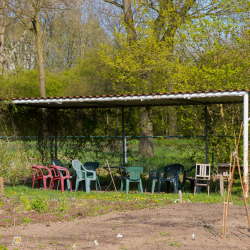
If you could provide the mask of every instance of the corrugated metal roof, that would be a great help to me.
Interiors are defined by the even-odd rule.
[[[110,107],[149,106],[162,106],[185,105],[216,104],[214,103],[242,103],[244,94],[250,91],[245,89],[235,89],[233,90],[215,90],[205,91],[183,92],[160,93],[128,94],[115,95],[73,96],[51,97],[36,97],[12,98],[11,101],[17,105],[50,108],[99,108]],[[0,100],[9,100],[3,98]]]

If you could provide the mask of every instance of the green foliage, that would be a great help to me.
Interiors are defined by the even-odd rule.
[[[16,185],[21,183],[20,182],[24,183],[27,179],[31,177],[31,170],[30,166],[31,162],[29,159],[29,157],[28,153],[25,149],[22,144],[17,141],[12,143],[6,142],[2,140],[0,140],[0,159],[1,157],[0,166],[0,174],[4,179],[6,184],[12,185]]]
[[[63,197],[60,203],[60,210],[61,212],[65,212],[68,208],[65,195],[63,195]]]
[[[27,211],[32,209],[30,204],[30,200],[25,196],[21,196],[20,199],[20,201],[24,204]]]
[[[47,199],[40,195],[39,195],[35,198],[31,199],[30,204],[31,208],[36,211],[42,212],[47,210],[48,206]]]
[[[174,246],[178,247],[181,247],[182,245],[178,243],[174,242],[172,242],[171,241],[170,246],[176,247]]]
[[[4,244],[0,246],[0,250],[8,250],[5,246]]]

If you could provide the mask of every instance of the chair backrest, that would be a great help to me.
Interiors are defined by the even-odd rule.
[[[92,170],[95,171],[98,167],[99,169],[99,163],[97,162],[86,162],[85,164],[84,162],[84,167],[88,170]]]
[[[86,169],[85,168],[82,163],[78,160],[72,160],[72,165],[75,170],[76,170],[77,178],[81,179],[85,177],[85,173],[83,172],[79,172],[79,170],[84,171],[88,170]]]
[[[32,169],[37,171],[36,172],[38,175],[39,173],[43,176],[52,176],[51,170],[48,168],[44,166],[34,165],[32,165]],[[43,170],[46,170],[47,171],[47,175],[45,174],[44,174]]]
[[[65,167],[63,163],[58,159],[53,159],[52,162],[53,165],[56,166],[60,166]]]
[[[65,168],[61,166],[50,165],[50,168],[54,170],[57,174],[57,176],[63,176],[63,175],[60,171],[60,169],[64,169],[62,170],[66,172],[66,176],[70,176],[70,174],[68,170],[68,169]]]
[[[184,169],[184,166],[180,164],[172,164],[170,165],[169,165],[165,167],[164,167],[163,171],[164,169],[164,178],[165,178],[169,177],[167,176],[170,175],[170,179],[173,179],[177,177],[180,171],[181,173]]]
[[[129,179],[132,180],[139,180],[141,177],[141,173],[142,173],[144,168],[140,166],[129,166],[128,168],[127,166],[126,173],[130,173]]]
[[[200,178],[207,178],[205,179],[210,180],[210,164],[204,164],[196,163],[196,167],[195,178],[199,177]]]

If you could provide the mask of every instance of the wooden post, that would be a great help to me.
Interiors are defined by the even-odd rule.
[[[221,172],[220,177],[220,196],[223,196],[224,184],[223,174]]]
[[[0,182],[1,192],[1,196],[4,197],[4,190],[3,177],[0,177]]]

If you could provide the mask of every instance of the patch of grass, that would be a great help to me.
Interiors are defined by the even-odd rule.
[[[171,246],[175,247],[175,246],[179,247],[183,246],[181,245],[180,244],[175,242],[171,242],[170,245]]]
[[[161,237],[162,236],[167,236],[171,234],[168,232],[160,232]]]

